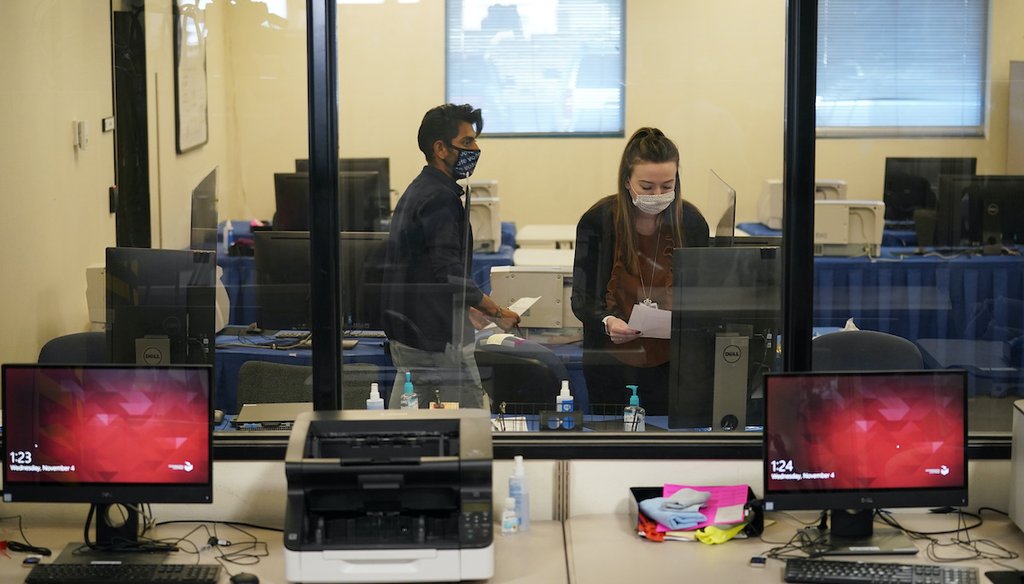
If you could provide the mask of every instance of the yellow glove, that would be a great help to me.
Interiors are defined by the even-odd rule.
[[[742,523],[728,528],[729,529],[722,529],[712,525],[696,531],[695,536],[700,542],[710,545],[724,543],[732,539],[746,527],[746,523]]]

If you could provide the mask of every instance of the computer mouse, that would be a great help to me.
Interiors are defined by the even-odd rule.
[[[241,572],[231,576],[229,581],[233,584],[259,584],[259,578],[254,574],[246,572]]]

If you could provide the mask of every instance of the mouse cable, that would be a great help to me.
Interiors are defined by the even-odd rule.
[[[25,534],[23,527],[21,514],[12,516],[6,516],[0,517],[0,521],[12,520],[16,520],[18,531],[21,537],[21,542],[10,540],[7,543],[7,549],[17,552],[22,552],[50,556],[53,552],[48,548],[32,545]]]

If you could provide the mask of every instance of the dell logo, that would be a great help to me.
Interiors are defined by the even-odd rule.
[[[738,346],[734,345],[728,345],[723,351],[722,355],[725,362],[730,363],[735,363],[741,359],[742,355],[742,350]]]
[[[161,364],[163,361],[163,355],[161,351],[154,347],[147,347],[143,353],[143,362],[150,365]]]

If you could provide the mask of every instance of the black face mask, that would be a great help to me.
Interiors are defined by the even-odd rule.
[[[456,180],[467,178],[472,175],[474,171],[481,154],[480,150],[470,150],[459,148],[454,145],[450,147],[458,152],[458,156],[455,163],[452,168],[453,175]]]

